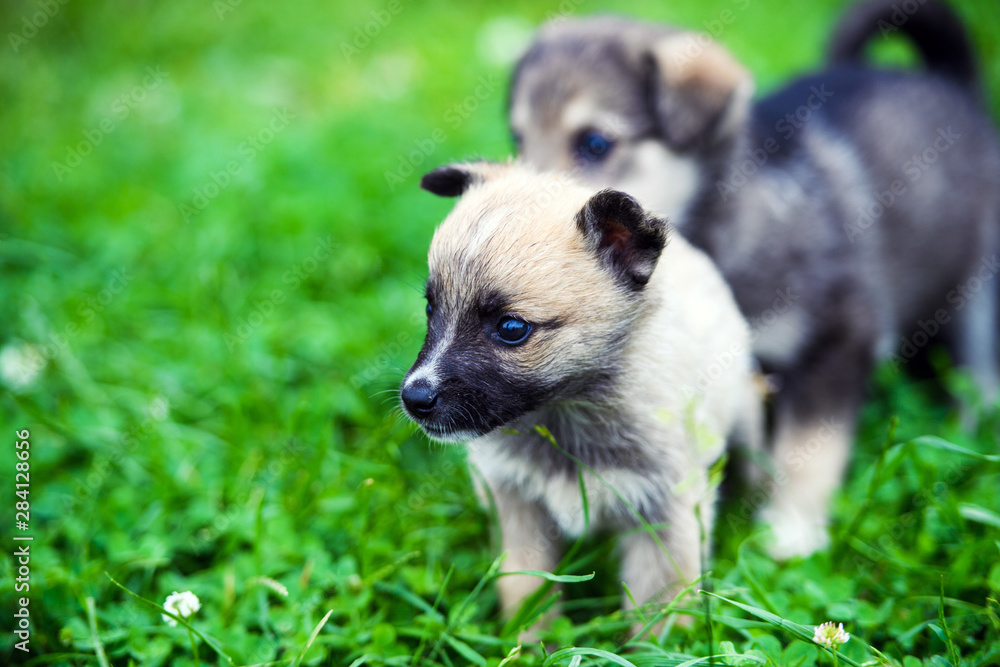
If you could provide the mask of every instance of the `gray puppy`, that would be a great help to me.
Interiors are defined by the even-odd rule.
[[[516,67],[510,93],[510,123],[523,159],[542,168],[574,170],[592,184],[617,187],[632,193],[716,261],[753,328],[754,350],[764,370],[782,378],[776,399],[772,450],[776,469],[765,514],[776,540],[771,552],[779,557],[811,553],[827,544],[828,503],[846,468],[858,410],[874,362],[889,355],[903,363],[932,340],[950,334],[954,360],[971,371],[988,401],[998,394],[996,255],[1000,241],[1000,155],[996,133],[979,100],[975,61],[965,31],[950,10],[934,0],[906,3],[878,0],[853,7],[834,33],[831,66],[752,103],[752,77],[724,49],[708,37],[673,28],[611,18],[563,20],[546,25]],[[925,61],[926,72],[878,71],[860,63],[862,49],[879,30],[908,34]]]

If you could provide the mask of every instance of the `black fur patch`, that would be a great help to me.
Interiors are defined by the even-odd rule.
[[[421,188],[436,195],[446,197],[456,197],[462,195],[475,180],[474,176],[471,172],[463,170],[453,166],[445,166],[436,169],[424,175],[420,183]]]
[[[531,427],[515,424],[522,436],[510,440],[509,455],[529,461],[549,475],[577,475],[577,461],[597,471],[615,470],[644,471],[656,466],[656,462],[650,461],[645,455],[645,448],[638,434],[625,427],[617,426],[613,433],[607,427],[595,426],[586,430],[583,438],[575,438],[573,430],[560,423],[559,419],[554,418],[543,425],[551,432],[558,447],[554,446],[543,435],[530,431]]]
[[[665,221],[647,214],[636,200],[625,193],[607,188],[593,196],[577,216],[577,226],[584,235],[592,252],[596,254],[604,266],[632,290],[640,290],[646,285],[667,242],[667,226]]]
[[[833,65],[864,66],[865,47],[869,46],[876,34],[885,36],[884,25],[900,31],[911,39],[921,55],[928,69],[953,79],[977,97],[980,91],[978,67],[970,38],[959,18],[946,4],[932,0],[922,0],[915,11],[901,12],[896,0],[869,0],[851,6],[834,29],[828,50],[828,61]],[[905,15],[905,20],[899,21],[899,14]]]
[[[510,297],[498,291],[484,291],[468,299],[468,305],[460,312],[451,312],[455,306],[438,297],[436,284],[432,278],[427,287],[428,300],[436,305],[428,324],[427,336],[413,368],[419,368],[430,354],[442,344],[441,335],[450,322],[454,327],[453,337],[441,351],[436,367],[438,404],[433,414],[417,421],[423,426],[450,432],[468,431],[481,435],[500,427],[575,388],[564,380],[541,378],[518,363],[519,348],[508,346],[491,338],[499,321],[510,307]],[[543,336],[565,324],[557,318],[540,322],[531,322],[533,329],[531,336]]]

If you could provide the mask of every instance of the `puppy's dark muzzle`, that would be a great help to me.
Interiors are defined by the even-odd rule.
[[[411,414],[419,418],[428,418],[433,414],[434,409],[438,402],[438,395],[431,387],[428,382],[418,381],[407,385],[401,390],[401,397],[404,405]]]

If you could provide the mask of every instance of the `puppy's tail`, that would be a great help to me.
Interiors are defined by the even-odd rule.
[[[960,20],[948,6],[937,0],[863,0],[849,9],[834,29],[828,52],[828,60],[831,65],[863,65],[866,46],[877,36],[882,39],[895,34],[905,35],[914,43],[928,70],[953,79],[975,96],[979,96],[978,67],[970,39]]]

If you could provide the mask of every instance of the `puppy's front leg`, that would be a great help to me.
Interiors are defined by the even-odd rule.
[[[502,572],[511,572],[525,570],[536,570],[552,572],[558,564],[561,531],[546,509],[538,502],[527,501],[514,491],[500,486],[491,488],[501,524],[503,551],[508,554],[502,565]],[[544,580],[538,577],[523,575],[509,575],[498,578],[498,586],[503,613],[507,618],[516,613],[524,600],[541,586]]]
[[[632,533],[623,539],[622,576],[637,604],[642,605],[652,602],[668,602],[677,596],[682,590],[700,575],[700,554],[703,538],[694,509],[678,507],[671,512],[669,527],[656,533],[662,546],[646,531]],[[631,601],[626,594],[622,608],[629,609],[634,608]]]

